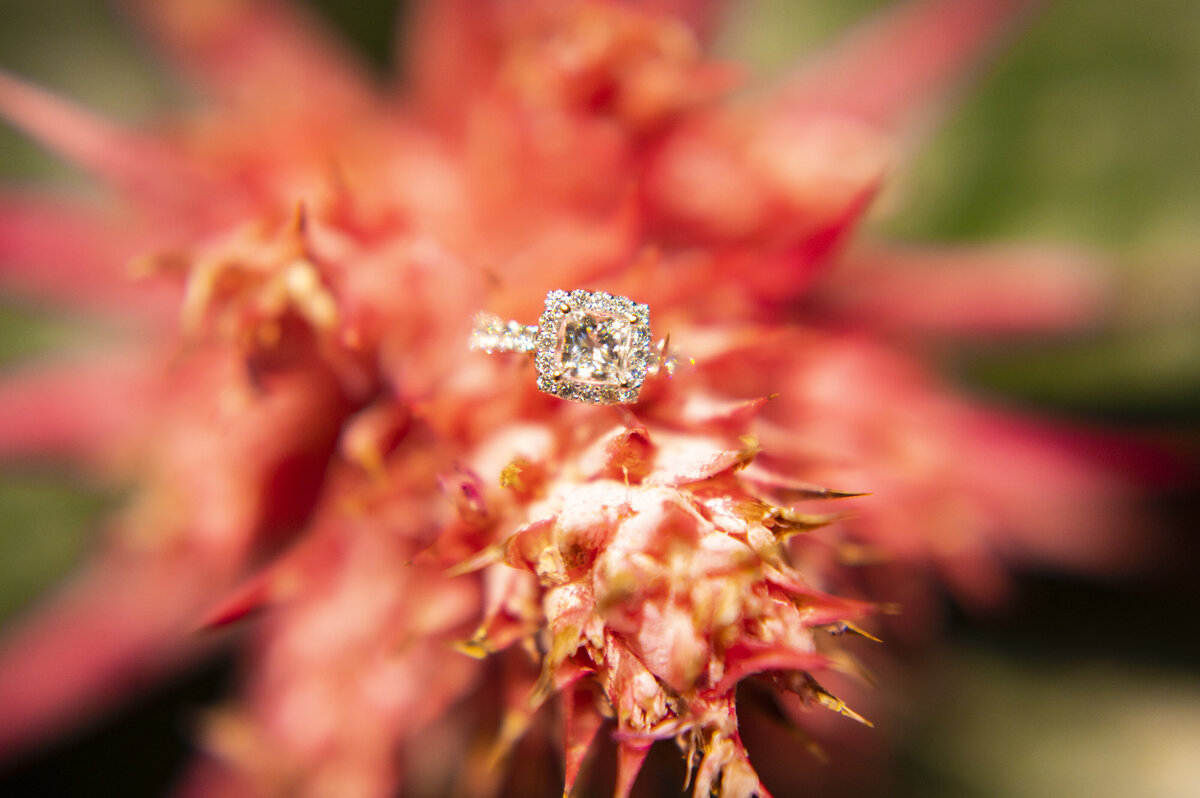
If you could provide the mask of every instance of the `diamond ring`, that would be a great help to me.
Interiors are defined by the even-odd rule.
[[[600,292],[554,290],[545,295],[545,308],[537,325],[525,325],[486,313],[477,314],[469,344],[471,349],[489,352],[535,353],[538,390],[567,400],[598,405],[628,404],[636,402],[645,377],[662,369],[670,369],[670,358],[665,357],[666,341],[652,347],[649,320],[649,308],[626,297]]]

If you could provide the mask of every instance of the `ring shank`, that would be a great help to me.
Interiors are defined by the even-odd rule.
[[[504,352],[527,353],[535,351],[537,347],[538,325],[525,325],[513,320],[506,321],[493,314],[481,312],[475,316],[473,327],[469,342],[469,348],[474,351],[483,351],[489,353]]]

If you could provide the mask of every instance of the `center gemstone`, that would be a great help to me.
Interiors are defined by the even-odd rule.
[[[563,315],[558,336],[561,368],[563,376],[573,381],[601,385],[619,385],[629,379],[629,358],[633,336],[632,323],[625,319],[583,310],[574,310]]]

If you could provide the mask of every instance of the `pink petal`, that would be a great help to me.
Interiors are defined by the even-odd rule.
[[[618,744],[617,757],[617,774],[614,798],[628,798],[636,778],[642,767],[649,752],[651,743],[620,740]]]
[[[987,460],[963,463],[962,479],[994,507],[1006,534],[994,543],[1002,552],[1011,548],[1013,556],[1058,567],[1120,573],[1140,567],[1158,543],[1151,524],[1141,524],[1141,535],[1129,534],[1131,526],[1141,520],[1132,514],[1136,483],[1157,484],[1170,479],[1173,470],[1168,456],[1138,441],[1109,434],[1034,421],[1007,414],[981,411],[971,414],[972,433],[979,449],[989,453]]]
[[[141,196],[176,195],[181,181],[182,165],[155,140],[121,127],[45,90],[32,85],[8,73],[0,71],[0,115],[47,148],[92,174],[122,189]]]
[[[790,504],[801,501],[823,499],[850,498],[865,495],[862,493],[828,488],[795,479],[784,474],[773,471],[764,464],[771,459],[765,455],[758,458],[741,473],[741,481],[750,484],[774,497],[786,504]]]
[[[832,661],[824,655],[809,651],[792,651],[779,648],[741,642],[729,650],[726,655],[730,664],[722,679],[711,691],[715,695],[721,695],[730,690],[743,679],[752,674],[771,670],[806,671],[828,668]]]
[[[261,609],[270,599],[277,569],[274,565],[269,570],[256,574],[239,586],[212,609],[202,615],[197,627],[206,630],[230,625]]]
[[[343,457],[357,464],[370,473],[377,475],[382,475],[386,459],[407,433],[412,422],[411,410],[389,396],[382,399],[360,411],[348,421],[341,434],[339,449]]]
[[[993,247],[989,248],[897,249],[866,249],[851,253],[821,293],[821,300],[840,315],[891,331],[924,334],[1001,334],[1078,328],[1098,317],[1108,299],[1104,275],[1098,265],[1080,253],[1037,248]]]
[[[0,380],[0,457],[45,456],[87,460],[102,454],[142,419],[150,406],[152,381],[147,364],[128,359],[96,358],[85,361],[46,365],[6,374]]]
[[[317,22],[303,12],[301,4],[264,0],[228,0],[220,3],[209,0],[123,0],[136,20],[147,29],[168,58],[209,95],[231,104],[310,109],[313,116],[335,116],[362,103],[366,95],[365,70],[350,51],[325,33]]]
[[[554,518],[546,518],[529,523],[510,536],[504,545],[505,561],[509,566],[535,572],[544,553],[553,549],[556,544],[555,532],[556,527]]]
[[[730,737],[715,736],[696,773],[696,781],[693,795],[698,797],[718,794],[723,798],[773,798],[759,780],[751,764],[741,739],[736,732]]]
[[[563,692],[563,703],[565,734],[565,772],[564,795],[570,795],[584,759],[604,720],[596,708],[595,703],[596,699],[593,688],[588,684],[577,684]]]
[[[646,0],[641,5],[664,15],[681,20],[690,27],[702,41],[710,41],[719,31],[722,13],[728,0]]]
[[[894,130],[906,126],[957,83],[996,36],[1031,5],[1031,0],[913,0],[870,22],[818,59],[809,59],[783,90],[787,100],[797,111],[845,116]]]
[[[92,311],[147,314],[163,320],[175,318],[179,288],[156,280],[140,279],[128,273],[128,263],[134,248],[122,235],[122,220],[103,215],[79,203],[60,198],[23,193],[0,194],[0,278],[5,288],[42,300]]]
[[[4,757],[56,731],[61,725],[75,721],[121,699],[126,693],[147,683],[169,664],[196,648],[200,638],[188,638],[189,616],[217,578],[212,562],[180,551],[169,558],[158,558],[153,550],[154,562],[129,553],[110,558],[91,568],[51,602],[6,635],[0,653],[0,757]]]
[[[156,474],[186,474],[188,479],[156,494],[153,483],[128,513],[108,555],[65,594],[6,639],[0,658],[0,749],[11,748],[113,698],[114,691],[131,689],[169,662],[172,651],[187,650],[201,610],[227,587],[252,546],[274,535],[293,534],[307,517],[335,443],[334,434],[346,408],[331,379],[324,373],[262,374],[253,389],[239,391],[238,378],[244,379],[244,363],[221,353],[171,372],[174,405],[151,444]],[[3,416],[15,441],[20,441],[19,426],[33,426],[39,443],[64,439],[76,446],[90,425],[77,432],[72,414],[94,412],[95,395],[80,390],[76,373],[66,375],[77,379],[50,382]],[[38,396],[62,403],[49,417],[55,422],[43,430],[38,419],[47,415],[31,405]],[[143,393],[118,415],[138,420]]]
[[[646,172],[643,197],[652,224],[663,238],[738,245],[723,252],[724,280],[732,273],[767,300],[795,294],[850,234],[876,194],[894,157],[892,144],[869,125],[851,118],[799,112],[770,94],[751,103],[729,101],[716,111],[684,123],[655,151]]]
[[[647,479],[647,484],[655,485],[676,486],[699,482],[713,477],[721,473],[748,463],[753,454],[749,448],[737,449],[724,449],[719,442],[697,436],[657,433],[655,439],[658,446],[658,452],[653,472]]]
[[[570,8],[572,4],[540,3],[507,3],[494,0],[421,0],[408,19],[402,20],[401,33],[403,40],[396,49],[409,55],[405,68],[405,82],[418,107],[438,122],[454,124],[463,122],[463,110],[472,106],[470,100],[494,84],[500,51],[508,39],[514,38],[512,28],[522,20],[523,11],[527,18],[555,11],[556,4]],[[703,41],[709,41],[715,32],[725,0],[652,0],[636,4],[639,12],[657,13],[683,22]]]
[[[492,0],[421,0],[404,25],[405,40],[396,51],[408,54],[405,77],[409,88],[408,93],[419,109],[439,122],[457,122],[472,96],[480,92],[493,79],[499,44],[496,37],[497,3]]]
[[[751,422],[771,397],[761,397],[747,400],[722,398],[696,391],[680,396],[678,401],[666,408],[663,416],[673,421],[681,427],[700,430],[711,429],[719,433],[734,434],[748,428]]]

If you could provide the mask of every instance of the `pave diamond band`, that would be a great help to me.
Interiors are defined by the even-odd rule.
[[[489,353],[500,352],[512,352],[525,353],[534,351],[537,345],[538,325],[523,325],[515,321],[505,321],[499,317],[488,313],[479,313],[475,318],[475,323],[469,346],[474,350],[482,350]]]
[[[556,290],[547,294],[543,312],[537,325],[525,325],[486,313],[477,315],[470,341],[470,348],[489,352],[535,353],[538,390],[571,401],[602,405],[635,403],[646,376],[667,364],[651,343],[648,306],[636,303],[629,298],[601,292]]]

